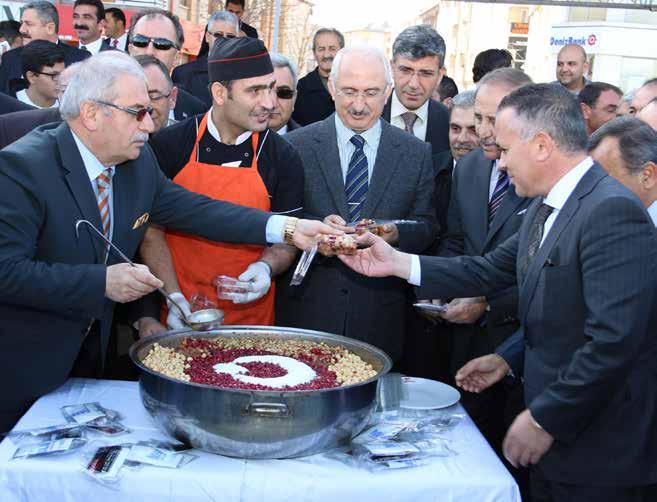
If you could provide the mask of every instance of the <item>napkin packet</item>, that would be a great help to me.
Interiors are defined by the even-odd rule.
[[[114,436],[130,432],[130,430],[121,423],[122,416],[117,411],[105,408],[96,402],[64,406],[60,409],[68,422],[78,424],[93,432],[108,436]]]

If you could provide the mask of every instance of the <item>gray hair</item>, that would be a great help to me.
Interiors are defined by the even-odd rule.
[[[498,115],[505,109],[512,109],[522,123],[520,127],[514,127],[524,141],[528,141],[540,132],[546,133],[558,146],[561,151],[568,154],[586,152],[588,143],[588,136],[582,111],[578,99],[563,87],[552,84],[531,84],[518,88],[502,100],[497,111]]]
[[[454,108],[458,107],[461,108],[469,108],[474,107],[475,101],[475,90],[468,90],[460,93],[453,97],[451,104],[451,107]]]
[[[628,170],[633,174],[639,174],[648,162],[657,163],[657,132],[644,122],[634,117],[618,117],[608,122],[595,131],[592,135],[589,142],[589,152],[595,150],[605,138],[609,137],[617,139],[620,156]]]
[[[236,15],[230,12],[221,10],[216,12],[212,15],[208,21],[208,28],[217,22],[223,22],[229,24],[234,25],[236,34],[239,34],[239,20]]]
[[[293,80],[293,88],[296,89],[298,78],[298,74],[296,66],[290,59],[283,55],[278,53],[270,52],[270,58],[275,69],[276,68],[288,68],[292,76]]]
[[[336,29],[332,28],[319,28],[315,33],[313,37],[312,46],[312,50],[314,51],[316,47],[316,43],[317,37],[323,34],[330,34],[335,35],[338,39],[339,44],[341,49],[345,47],[345,41],[344,36],[341,32]]]
[[[35,10],[37,16],[44,25],[48,23],[53,22],[55,26],[55,31],[59,32],[59,15],[53,3],[43,0],[38,0],[26,4],[21,8],[21,15],[26,10],[31,9]]]
[[[135,27],[142,18],[149,19],[154,19],[161,17],[168,19],[173,25],[175,30],[176,36],[177,49],[180,50],[184,43],[184,31],[182,25],[178,16],[166,10],[155,8],[148,8],[137,12],[132,16],[128,33],[128,40],[131,41],[134,34]]]
[[[446,51],[446,45],[443,37],[438,34],[436,30],[427,25],[417,25],[405,29],[398,35],[393,44],[392,50],[393,60],[399,56],[413,60],[419,59],[432,56],[439,56],[439,68],[444,66]]]
[[[125,75],[135,77],[142,80],[146,86],[146,78],[140,65],[128,55],[120,51],[104,51],[82,62],[68,84],[60,102],[60,113],[65,121],[79,117],[81,104],[86,101],[100,101],[113,102],[118,96],[119,90],[116,85],[118,79]]]
[[[335,85],[339,77],[339,72],[343,57],[347,54],[356,53],[373,56],[380,60],[384,69],[386,85],[392,85],[392,76],[390,63],[381,49],[373,47],[364,46],[360,47],[355,47],[343,48],[337,53],[332,66],[329,78]]]
[[[477,85],[477,90],[486,85],[491,85],[502,86],[510,90],[514,90],[526,85],[532,84],[533,82],[529,76],[521,70],[513,68],[498,68],[484,75],[479,81]]]

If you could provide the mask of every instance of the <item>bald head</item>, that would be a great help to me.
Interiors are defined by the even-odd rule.
[[[652,127],[657,132],[657,97],[653,99],[646,105],[637,113],[637,118],[638,118]]]
[[[585,50],[579,45],[570,44],[565,46],[559,51],[557,59],[556,77],[558,81],[570,91],[574,93],[579,92],[585,85],[584,75],[588,72],[589,67]]]
[[[635,114],[636,113],[640,112],[646,105],[657,97],[657,77],[646,82],[638,89],[636,91],[632,100],[631,108]]]

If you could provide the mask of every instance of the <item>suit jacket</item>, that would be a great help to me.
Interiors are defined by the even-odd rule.
[[[335,106],[333,100],[328,91],[321,82],[318,67],[297,82],[297,98],[292,116],[293,119],[302,126],[317,122],[325,119],[335,112]]]
[[[657,321],[657,232],[640,201],[624,187],[608,176],[598,164],[594,165],[581,180],[560,212],[524,276],[520,278],[520,265],[526,258],[530,228],[541,200],[532,203],[517,234],[483,257],[421,258],[423,292],[433,297],[487,295],[516,283],[519,289],[519,317],[523,331],[509,338],[498,351],[519,375],[524,360],[524,386],[526,403],[538,423],[556,439],[538,465],[548,480],[581,485],[640,486],[657,482],[657,426],[657,373],[655,369],[657,342],[654,332]]]
[[[247,37],[256,39],[259,38],[258,33],[256,29],[250,25],[244,22],[240,22],[240,29],[245,33]]]
[[[425,141],[431,144],[433,154],[438,154],[444,152],[449,151],[450,147],[449,142],[449,112],[443,104],[433,99],[429,99],[427,127],[425,137]],[[388,122],[391,120],[391,114],[392,94],[383,110],[382,118]]]
[[[337,259],[316,257],[302,285],[289,288],[289,277],[280,281],[277,323],[341,334],[371,343],[383,349],[395,360],[401,356],[404,331],[407,283],[393,277],[381,280],[367,278],[353,272]],[[433,173],[429,146],[382,121],[381,138],[365,204],[362,211],[363,217],[389,219],[401,218],[419,220],[420,225],[399,225],[400,249],[419,251],[425,249],[435,237],[435,219],[432,204],[432,185]],[[348,220],[348,209],[339,157],[334,117],[289,133],[285,137],[298,151],[303,161],[305,172],[304,212],[311,218],[322,219],[331,214],[337,214]]]
[[[447,219],[452,183],[452,175],[454,167],[454,160],[450,150],[431,155],[434,169],[434,206],[436,210],[436,216],[439,226],[439,238],[447,231]]]
[[[91,319],[99,320],[103,356],[106,351],[114,305],[105,295],[106,266],[103,261],[104,245],[83,225],[77,238],[74,226],[77,219],[85,218],[100,229],[101,222],[96,199],[87,173],[68,124],[42,126],[0,152],[0,319],[0,376],[6,383],[0,402],[0,431],[33,400],[59,386],[65,381],[77,356]],[[207,198],[190,192],[166,179],[160,170],[152,150],[146,145],[137,159],[117,166],[113,180],[113,242],[129,256],[134,256],[148,225],[133,227],[139,217],[148,213],[152,222],[217,241],[265,244],[266,213]],[[111,254],[109,264],[117,263]]]
[[[35,110],[35,108],[7,95],[3,93],[0,93],[0,116],[11,113],[20,111]]]
[[[175,108],[174,109],[174,117],[176,121],[180,121],[196,115],[203,114],[208,111],[209,107],[200,100],[193,96],[183,89],[179,89]]]
[[[0,116],[0,149],[4,148],[15,141],[21,138],[39,126],[55,122],[60,123],[62,120],[58,107],[53,108],[39,109],[30,109],[26,111],[19,111]]]
[[[10,92],[12,81],[22,78],[22,66],[21,57],[23,46],[7,51],[2,57],[2,62],[0,66],[0,91],[6,94]],[[60,41],[59,45],[64,52],[65,66],[81,61],[91,56],[90,52],[81,50],[64,42]]]
[[[459,161],[454,174],[451,196],[449,206],[447,230],[440,245],[439,254],[443,256],[481,256],[493,250],[517,232],[523,220],[524,215],[532,199],[520,197],[516,194],[514,185],[510,185],[489,228],[488,221],[488,206],[490,179],[494,162],[485,158],[482,148],[478,148],[466,155]],[[490,353],[519,327],[517,311],[518,305],[518,289],[515,284],[492,295],[487,299],[491,309],[478,323],[467,325],[452,325],[455,332],[452,365],[452,372],[457,370],[470,359]]]
[[[212,99],[208,88],[209,82],[207,56],[200,56],[195,60],[177,67],[173,69],[172,78],[173,82],[180,88],[182,88],[195,97],[203,102],[209,109],[212,105]]]

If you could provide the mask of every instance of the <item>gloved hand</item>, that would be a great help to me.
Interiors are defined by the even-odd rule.
[[[168,314],[167,319],[167,324],[170,329],[179,329],[186,328],[187,326],[179,310],[174,306],[172,306],[170,300],[167,299]],[[181,292],[176,292],[169,295],[184,312],[188,317],[191,313],[190,305]]]
[[[238,304],[250,303],[264,296],[268,291],[271,285],[270,266],[260,260],[249,265],[246,270],[238,277],[238,281],[251,282],[251,291],[247,293],[235,295],[233,299],[233,303]]]

